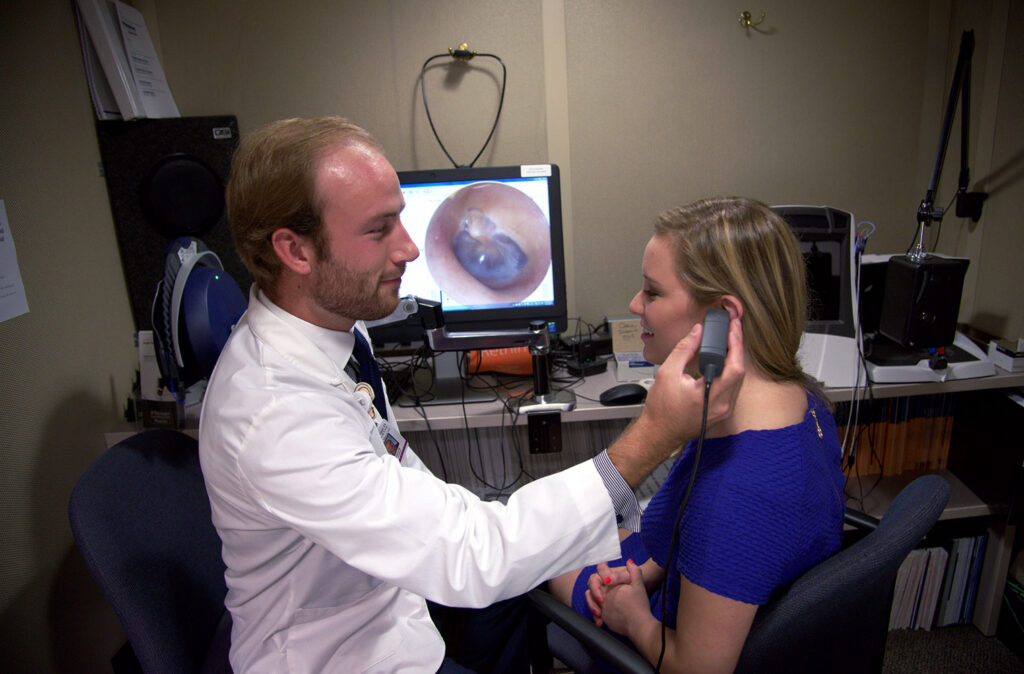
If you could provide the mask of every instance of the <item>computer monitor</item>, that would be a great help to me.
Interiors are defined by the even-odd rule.
[[[544,321],[551,336],[566,330],[567,318],[559,171],[553,163],[502,167],[470,167],[430,170],[402,171],[398,173],[405,204],[401,221],[420,250],[420,257],[407,265],[399,292],[401,296],[411,295],[440,302],[445,325],[450,332],[487,332],[528,329],[532,321]],[[375,344],[419,341],[424,337],[414,318],[404,323],[372,327],[368,330]]]
[[[799,353],[801,365],[808,375],[829,387],[855,386],[863,377],[858,341],[859,328],[858,295],[856,291],[854,234],[855,222],[852,214],[832,207],[822,206],[787,205],[772,207],[790,226],[798,238],[804,257],[807,275],[809,302],[808,317]]]

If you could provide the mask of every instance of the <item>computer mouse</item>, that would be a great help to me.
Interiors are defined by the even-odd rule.
[[[639,383],[624,383],[613,386],[600,394],[599,398],[601,405],[610,406],[629,405],[642,403],[645,399],[647,394],[647,389]]]

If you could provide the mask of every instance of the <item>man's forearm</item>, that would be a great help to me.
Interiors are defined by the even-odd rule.
[[[652,471],[666,459],[679,445],[674,441],[666,438],[651,427],[651,421],[642,413],[607,450],[609,458],[620,474],[630,487],[635,490]]]

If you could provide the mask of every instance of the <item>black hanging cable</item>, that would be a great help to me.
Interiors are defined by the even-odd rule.
[[[666,596],[668,592],[669,580],[678,546],[681,521],[694,484],[699,464],[704,439],[706,432],[708,407],[711,384],[714,374],[706,379],[701,427],[694,454],[694,461],[687,487],[682,498],[674,525],[665,569],[661,587],[660,607],[661,615],[661,646],[655,671],[660,672],[666,650]]]
[[[479,151],[467,167],[472,167],[480,157],[492,138],[499,120],[503,105],[507,78],[507,68],[501,59],[496,55],[488,53],[478,53],[469,50],[467,45],[463,43],[456,49],[449,49],[448,53],[437,54],[428,58],[421,67],[420,80],[421,95],[428,122],[435,138],[445,155],[455,168],[460,168],[459,164],[454,160],[439,137],[430,112],[426,94],[424,76],[428,65],[435,59],[449,57],[464,63],[477,56],[495,59],[502,67],[502,81],[498,107],[493,124],[487,137]]]

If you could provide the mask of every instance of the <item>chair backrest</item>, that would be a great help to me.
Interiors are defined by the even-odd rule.
[[[210,669],[227,671],[226,651],[218,654],[212,668],[207,656],[216,632],[224,628],[225,567],[221,557],[221,543],[211,520],[211,512],[199,464],[196,440],[175,430],[150,430],[135,435],[110,448],[87,469],[73,489],[68,509],[75,542],[86,564],[118,618],[144,672],[196,672]]]
[[[901,563],[933,526],[946,506],[950,490],[948,482],[940,476],[928,475],[916,479],[902,490],[890,505],[877,528],[858,542],[807,571],[759,611],[740,658],[736,672],[881,672],[895,577]]]

